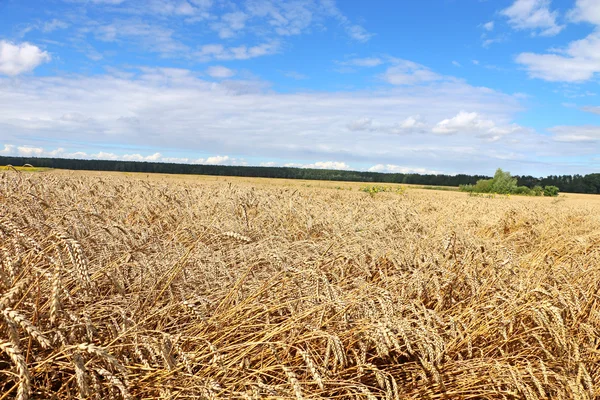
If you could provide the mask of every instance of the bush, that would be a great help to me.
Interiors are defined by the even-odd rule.
[[[559,188],[555,186],[545,186],[543,190],[543,192],[544,196],[553,197],[557,197],[559,193]]]
[[[526,186],[518,186],[513,192],[513,194],[520,195],[525,195],[529,196],[533,195],[533,191],[529,188]]]
[[[493,180],[479,180],[473,188],[474,193],[475,192],[482,193],[488,193],[492,192]]]
[[[540,186],[535,186],[532,190],[532,194],[535,196],[542,196],[544,191],[542,187]]]

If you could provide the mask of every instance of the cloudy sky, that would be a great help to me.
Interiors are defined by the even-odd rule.
[[[46,156],[241,165],[285,165],[392,172],[492,173],[498,166],[518,174],[543,175],[600,171],[600,0],[421,0],[417,1],[351,0],[0,0],[0,155]]]

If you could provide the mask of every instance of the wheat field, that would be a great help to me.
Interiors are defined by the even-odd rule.
[[[98,173],[3,171],[0,180],[0,399],[120,399],[318,399],[600,399],[600,201],[592,196],[569,195],[559,198],[477,198],[463,193],[408,189],[403,193],[360,193],[357,184],[296,182],[253,179],[176,177]]]

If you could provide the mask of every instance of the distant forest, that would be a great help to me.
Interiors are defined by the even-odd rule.
[[[491,179],[487,176],[459,174],[459,175],[399,173],[386,173],[280,167],[230,166],[164,163],[158,162],[119,161],[111,160],[89,160],[56,158],[10,157],[0,156],[0,165],[21,166],[25,164],[30,164],[36,167],[43,167],[60,169],[131,172],[177,174],[189,174],[223,176],[258,177],[315,180],[350,181],[446,186],[454,186],[474,184],[481,179]],[[600,172],[586,175],[566,175],[556,176],[552,175],[544,178],[538,178],[531,176],[516,176],[519,186],[526,186],[530,188],[537,186],[556,186],[563,192],[600,194]]]

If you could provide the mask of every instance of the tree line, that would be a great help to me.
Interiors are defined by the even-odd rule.
[[[37,167],[78,170],[109,171],[175,174],[190,174],[224,176],[257,177],[317,180],[351,181],[385,183],[398,183],[424,185],[446,186],[475,185],[479,180],[491,178],[484,175],[474,175],[460,174],[456,175],[434,174],[399,173],[386,173],[362,171],[333,170],[281,167],[233,166],[185,164],[110,160],[93,160],[54,158],[16,157],[0,156],[0,165],[22,166],[27,163]],[[557,176],[553,175],[543,178],[538,178],[531,176],[516,176],[518,186],[525,186],[532,189],[537,186],[557,186],[561,192],[584,193],[600,194],[600,174],[594,173],[586,175],[565,175]]]

